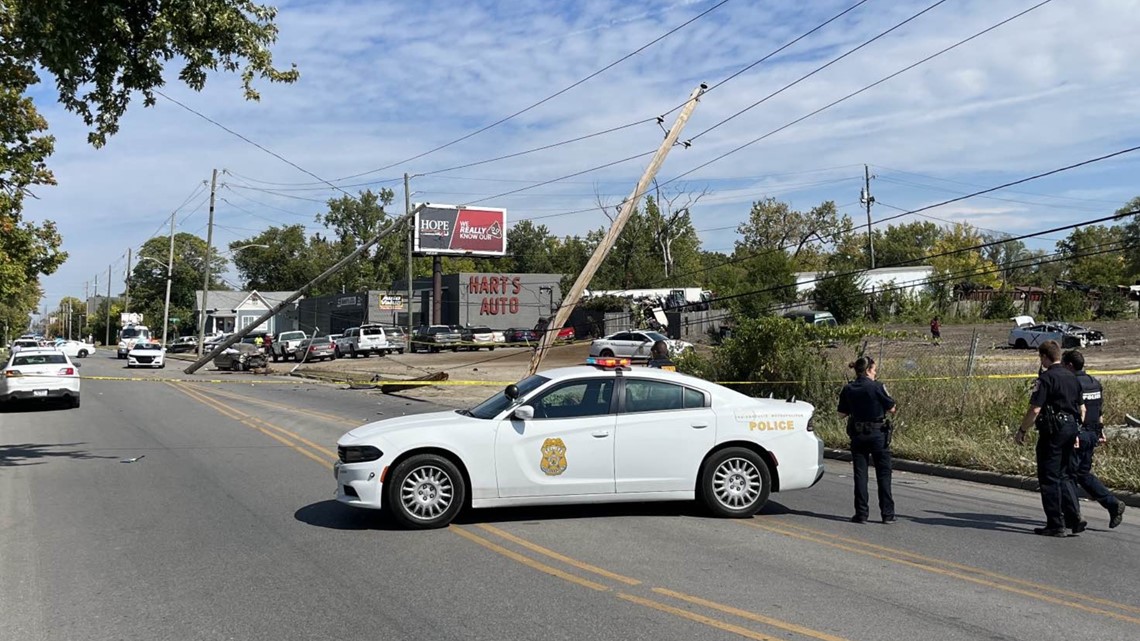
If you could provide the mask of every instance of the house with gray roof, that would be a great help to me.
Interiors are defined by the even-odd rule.
[[[210,290],[206,303],[205,329],[207,334],[218,333],[229,333],[245,328],[254,322],[270,309],[295,293],[293,292],[224,291]],[[283,309],[255,330],[276,334],[297,329],[298,323],[296,302]],[[202,290],[196,290],[194,315],[201,315]]]

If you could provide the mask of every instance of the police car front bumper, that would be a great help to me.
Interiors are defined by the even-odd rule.
[[[334,464],[333,473],[337,482],[336,501],[356,507],[371,509],[380,509],[382,505],[383,485],[379,477],[381,473],[373,463],[347,464],[338,461]]]

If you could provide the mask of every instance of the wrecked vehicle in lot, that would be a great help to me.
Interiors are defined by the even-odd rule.
[[[1037,324],[1031,316],[1018,316],[1010,319],[1016,325],[1010,331],[1008,342],[1009,346],[1020,349],[1035,348],[1047,340],[1055,340],[1065,349],[1105,345],[1106,339],[1102,332],[1063,321],[1053,321]]]

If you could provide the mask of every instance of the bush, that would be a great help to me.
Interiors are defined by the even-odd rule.
[[[1005,320],[1020,314],[1020,310],[1014,300],[1012,295],[1004,294],[994,297],[985,304],[982,314],[983,318],[987,320]]]
[[[1098,319],[1118,319],[1130,315],[1131,310],[1126,297],[1118,292],[1113,291],[1102,295],[1098,306],[1096,315]]]
[[[579,307],[586,310],[605,312],[622,312],[630,309],[630,301],[622,297],[611,295],[604,295],[589,298],[584,300],[579,303]]]
[[[849,323],[863,318],[867,298],[863,291],[861,280],[852,272],[843,272],[838,274],[828,274],[815,284],[812,294],[815,305],[819,308],[831,312],[840,324]]]
[[[1091,310],[1085,295],[1079,292],[1068,290],[1058,290],[1046,297],[1042,302],[1040,315],[1046,320],[1060,320],[1073,322],[1091,319]]]

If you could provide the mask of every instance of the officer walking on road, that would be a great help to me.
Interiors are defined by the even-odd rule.
[[[883,524],[892,524],[896,522],[894,503],[891,490],[891,477],[890,426],[886,415],[896,413],[896,403],[889,395],[884,385],[876,380],[877,368],[874,359],[864,355],[849,365],[856,372],[856,380],[845,385],[839,395],[838,414],[847,420],[847,433],[851,440],[851,449],[855,484],[854,499],[855,514],[850,520],[855,523],[866,523],[869,515],[868,480],[868,466],[871,461],[874,465],[878,490],[878,502]]]
[[[1030,400],[1030,406],[1014,439],[1017,444],[1024,444],[1029,428],[1035,426],[1039,433],[1036,450],[1038,480],[1046,519],[1045,527],[1035,528],[1034,534],[1063,538],[1067,527],[1076,534],[1085,530],[1087,523],[1081,520],[1073,474],[1075,468],[1074,445],[1078,437],[1083,403],[1080,385],[1074,374],[1061,365],[1061,349],[1057,341],[1049,340],[1041,344],[1038,349],[1042,371],[1034,383]]]
[[[1103,390],[1099,381],[1084,371],[1085,361],[1082,353],[1076,350],[1072,350],[1063,354],[1062,361],[1063,365],[1076,376],[1081,388],[1084,406],[1084,413],[1074,454],[1074,474],[1076,484],[1109,512],[1109,528],[1115,528],[1121,524],[1125,507],[1100,481],[1092,472],[1094,449],[1098,444],[1106,442],[1103,432],[1102,414]]]

